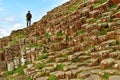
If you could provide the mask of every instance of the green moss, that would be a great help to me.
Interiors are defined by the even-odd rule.
[[[24,80],[33,80],[29,77]]]
[[[65,34],[61,32],[57,32],[56,35],[58,37],[60,37],[64,35]]]
[[[41,76],[49,76],[49,73],[44,71],[40,71]]]
[[[117,5],[115,4],[113,4],[109,7],[112,8],[117,8]]]
[[[38,59],[39,60],[45,59],[48,58],[48,55],[44,53],[41,53],[43,54],[39,56]]]
[[[4,73],[4,76],[8,76],[13,74],[13,71],[6,71],[8,72]]]
[[[31,61],[27,61],[23,66],[23,68],[27,68],[27,65],[33,63]]]
[[[39,47],[43,47],[43,45],[41,44],[33,43],[35,44],[31,44],[27,46],[28,48]]]
[[[79,62],[81,60],[79,58],[75,58],[70,61],[72,62]]]
[[[85,46],[85,51],[95,47],[96,46],[87,46],[86,48]]]
[[[14,40],[11,41],[10,44],[11,47],[19,43],[18,42],[15,38]]]
[[[0,47],[0,53],[3,53],[4,52],[3,48]]]
[[[67,10],[67,13],[70,13],[76,10],[78,10],[78,6],[73,6]]]
[[[56,76],[55,75],[51,75],[49,79],[50,80],[57,80]]]
[[[17,34],[15,37],[17,40],[25,37],[25,34]]]
[[[102,28],[98,34],[99,35],[106,35],[109,30],[108,28]]]
[[[20,75],[24,75],[23,67],[22,66],[18,67],[17,69],[15,69],[14,73],[19,73]]]
[[[44,36],[44,37],[49,38],[52,36],[48,34],[50,33],[46,33]]]
[[[103,77],[104,79],[108,79],[110,75],[111,74],[105,73],[104,73]]]
[[[103,3],[104,3],[108,0],[100,0],[92,6],[94,7],[92,8],[95,8]]]
[[[80,29],[78,30],[77,30],[76,34],[79,35],[83,33],[83,31],[84,30]]]
[[[42,52],[43,53],[47,53],[47,50],[44,46]]]
[[[41,69],[45,67],[46,65],[46,63],[39,63],[39,65],[38,63],[36,67],[39,69]]]
[[[116,41],[116,45],[120,45],[120,43],[117,39]]]
[[[66,66],[63,64],[58,64],[56,68],[56,70],[64,70],[62,69]]]
[[[18,68],[12,71],[6,71],[8,72],[4,73],[4,76],[9,76],[14,74],[17,73],[20,75],[24,75],[23,67],[21,66],[18,67]]]

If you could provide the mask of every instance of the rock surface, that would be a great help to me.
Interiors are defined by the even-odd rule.
[[[0,39],[0,77],[1,77],[5,80],[18,79],[25,80],[29,77],[33,80],[119,80],[120,78],[120,71],[119,73],[120,67],[120,24],[120,14],[119,10],[120,4],[119,0],[71,0],[56,8],[48,12],[47,13],[42,19],[28,27],[20,30],[16,30],[12,32],[10,36],[6,37]],[[6,74],[8,74],[11,76],[7,77],[6,78]],[[5,71],[6,68],[8,68],[8,71]],[[25,74],[23,75],[20,74]]]

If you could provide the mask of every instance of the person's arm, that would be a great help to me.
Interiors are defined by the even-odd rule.
[[[31,13],[31,17],[32,19],[32,15]]]

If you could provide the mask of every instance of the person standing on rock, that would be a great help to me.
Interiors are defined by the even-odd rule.
[[[26,15],[27,26],[30,26],[31,25],[31,21],[32,15],[29,10],[28,13]]]

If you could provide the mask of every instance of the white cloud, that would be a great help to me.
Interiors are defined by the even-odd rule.
[[[2,38],[4,36],[8,36],[10,34],[4,29],[0,29],[0,38]]]
[[[8,17],[7,16],[4,20],[8,22],[10,22],[14,21],[14,17],[12,16]]]
[[[25,27],[20,23],[15,23],[13,26],[13,30],[23,29],[21,28]]]
[[[4,28],[2,29],[0,29],[0,38],[4,37],[5,36],[9,36],[11,32],[11,31],[21,29],[25,27],[20,23],[16,23],[10,26],[8,27],[10,28],[8,28],[4,26]]]

